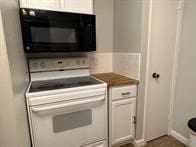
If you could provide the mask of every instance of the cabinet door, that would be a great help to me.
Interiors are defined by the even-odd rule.
[[[20,0],[20,7],[34,8],[38,9],[42,9],[55,10],[59,10],[60,8],[60,4],[61,0]]]
[[[61,0],[61,9],[64,11],[72,12],[81,13],[93,14],[93,0]]]
[[[121,100],[113,102],[112,103],[112,143],[113,145],[127,140],[130,139],[134,138],[135,132],[134,122],[135,112],[135,107],[136,99],[134,98],[130,98],[132,99]]]

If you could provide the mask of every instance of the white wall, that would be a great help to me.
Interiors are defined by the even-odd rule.
[[[14,107],[13,98],[13,94],[11,78],[9,65],[8,61],[7,50],[6,46],[5,39],[2,22],[1,15],[1,10],[0,13],[0,146],[3,147],[14,147],[14,146],[18,147],[16,119]]]
[[[141,48],[140,49],[141,35],[141,27],[142,5],[142,1],[140,0],[114,0],[114,52],[127,53],[135,53],[140,52]]]
[[[179,60],[178,65],[177,81],[176,86],[176,91],[174,107],[173,126],[173,130],[181,135],[186,138],[188,138],[188,133],[187,122],[190,118],[195,117],[196,117],[196,70],[195,66],[196,60],[196,28],[195,30],[196,22],[196,1],[194,0],[185,0],[184,11],[182,30],[182,34],[180,52]]]
[[[94,0],[94,12],[96,16],[96,31],[97,47],[97,51],[95,52],[88,53],[88,54],[90,61],[90,72],[93,73],[99,73],[112,72],[113,70],[113,0]]]
[[[88,56],[90,64],[90,73],[94,74],[99,73],[113,72],[113,54],[112,52],[104,53],[100,52],[102,53],[98,52],[91,52],[93,53],[88,53]]]
[[[132,0],[106,0],[108,1],[102,0],[94,0],[94,13],[96,14],[97,40],[97,51],[89,53],[91,72],[92,73],[114,72],[130,77],[134,78],[139,79],[140,60],[140,56],[139,51],[140,53],[141,35],[141,21],[142,5],[142,1]],[[125,65],[127,66],[119,66],[119,64]]]
[[[113,57],[113,71],[119,74],[127,76],[132,78],[139,79],[140,77],[140,61],[141,39],[141,32],[142,10],[142,1],[132,0],[114,0],[114,31],[113,52],[114,52]]]
[[[97,47],[97,52],[112,52],[113,50],[113,0],[94,0],[94,12],[96,16],[96,29],[97,37],[96,35]]]
[[[7,48],[9,66],[10,66],[11,81],[13,94],[13,103],[16,121],[17,131],[17,135],[18,147],[26,147],[30,146],[30,142],[29,135],[27,118],[25,102],[25,90],[27,86],[28,82],[28,74],[25,56],[24,54],[22,42],[21,31],[20,27],[19,10],[18,1],[16,0],[4,0],[6,1],[1,1],[0,6],[0,8],[2,12],[3,23],[4,27],[5,39]]]
[[[140,55],[141,57],[140,53],[115,53],[114,51],[113,56],[113,71],[116,73],[132,78],[139,80],[140,78]]]

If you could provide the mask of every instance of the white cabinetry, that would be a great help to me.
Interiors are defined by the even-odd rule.
[[[40,9],[44,9],[55,10],[60,9],[61,0],[20,0],[20,7],[31,8]]]
[[[134,123],[135,109],[135,99],[126,99],[128,100],[123,100],[117,101],[112,103],[112,140],[113,144],[116,144],[129,139],[134,138],[134,126],[133,121]]]
[[[136,100],[137,86],[135,85],[129,85],[131,86],[126,86],[114,87],[110,88],[109,91],[110,98],[109,99],[110,103],[109,110],[110,108],[109,115],[109,140],[110,147],[113,145],[117,144],[122,143],[125,141],[131,141],[131,139],[134,139],[135,135],[135,119],[136,111],[135,113],[136,105]]]
[[[30,8],[43,9],[58,11],[72,12],[81,13],[93,14],[93,0],[20,0],[20,7]]]
[[[61,9],[62,9],[66,11],[73,12],[84,13],[93,14],[93,0],[61,0]]]

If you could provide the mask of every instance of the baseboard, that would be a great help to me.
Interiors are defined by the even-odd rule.
[[[172,136],[179,141],[183,143],[188,146],[189,142],[187,138],[186,138],[180,134],[173,130],[171,130],[171,134],[170,132],[171,136]]]
[[[133,141],[133,145],[136,147],[143,147],[146,143],[144,139],[139,139],[141,140],[135,140]]]

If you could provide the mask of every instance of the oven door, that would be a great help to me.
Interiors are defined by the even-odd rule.
[[[57,103],[47,104],[36,106],[30,107],[30,111],[31,129],[33,136],[33,143],[34,147],[78,147],[83,146],[106,139],[107,134],[107,130],[106,126],[107,122],[107,117],[106,100],[105,95],[102,96],[90,97],[83,99],[72,101],[65,101]]]
[[[81,43],[80,44],[80,39],[81,25],[79,16],[72,14],[48,11],[34,10],[30,10],[33,11],[35,16],[29,16],[25,15],[25,16],[21,14],[21,21],[23,38],[24,50],[27,52],[73,52],[78,51]]]

